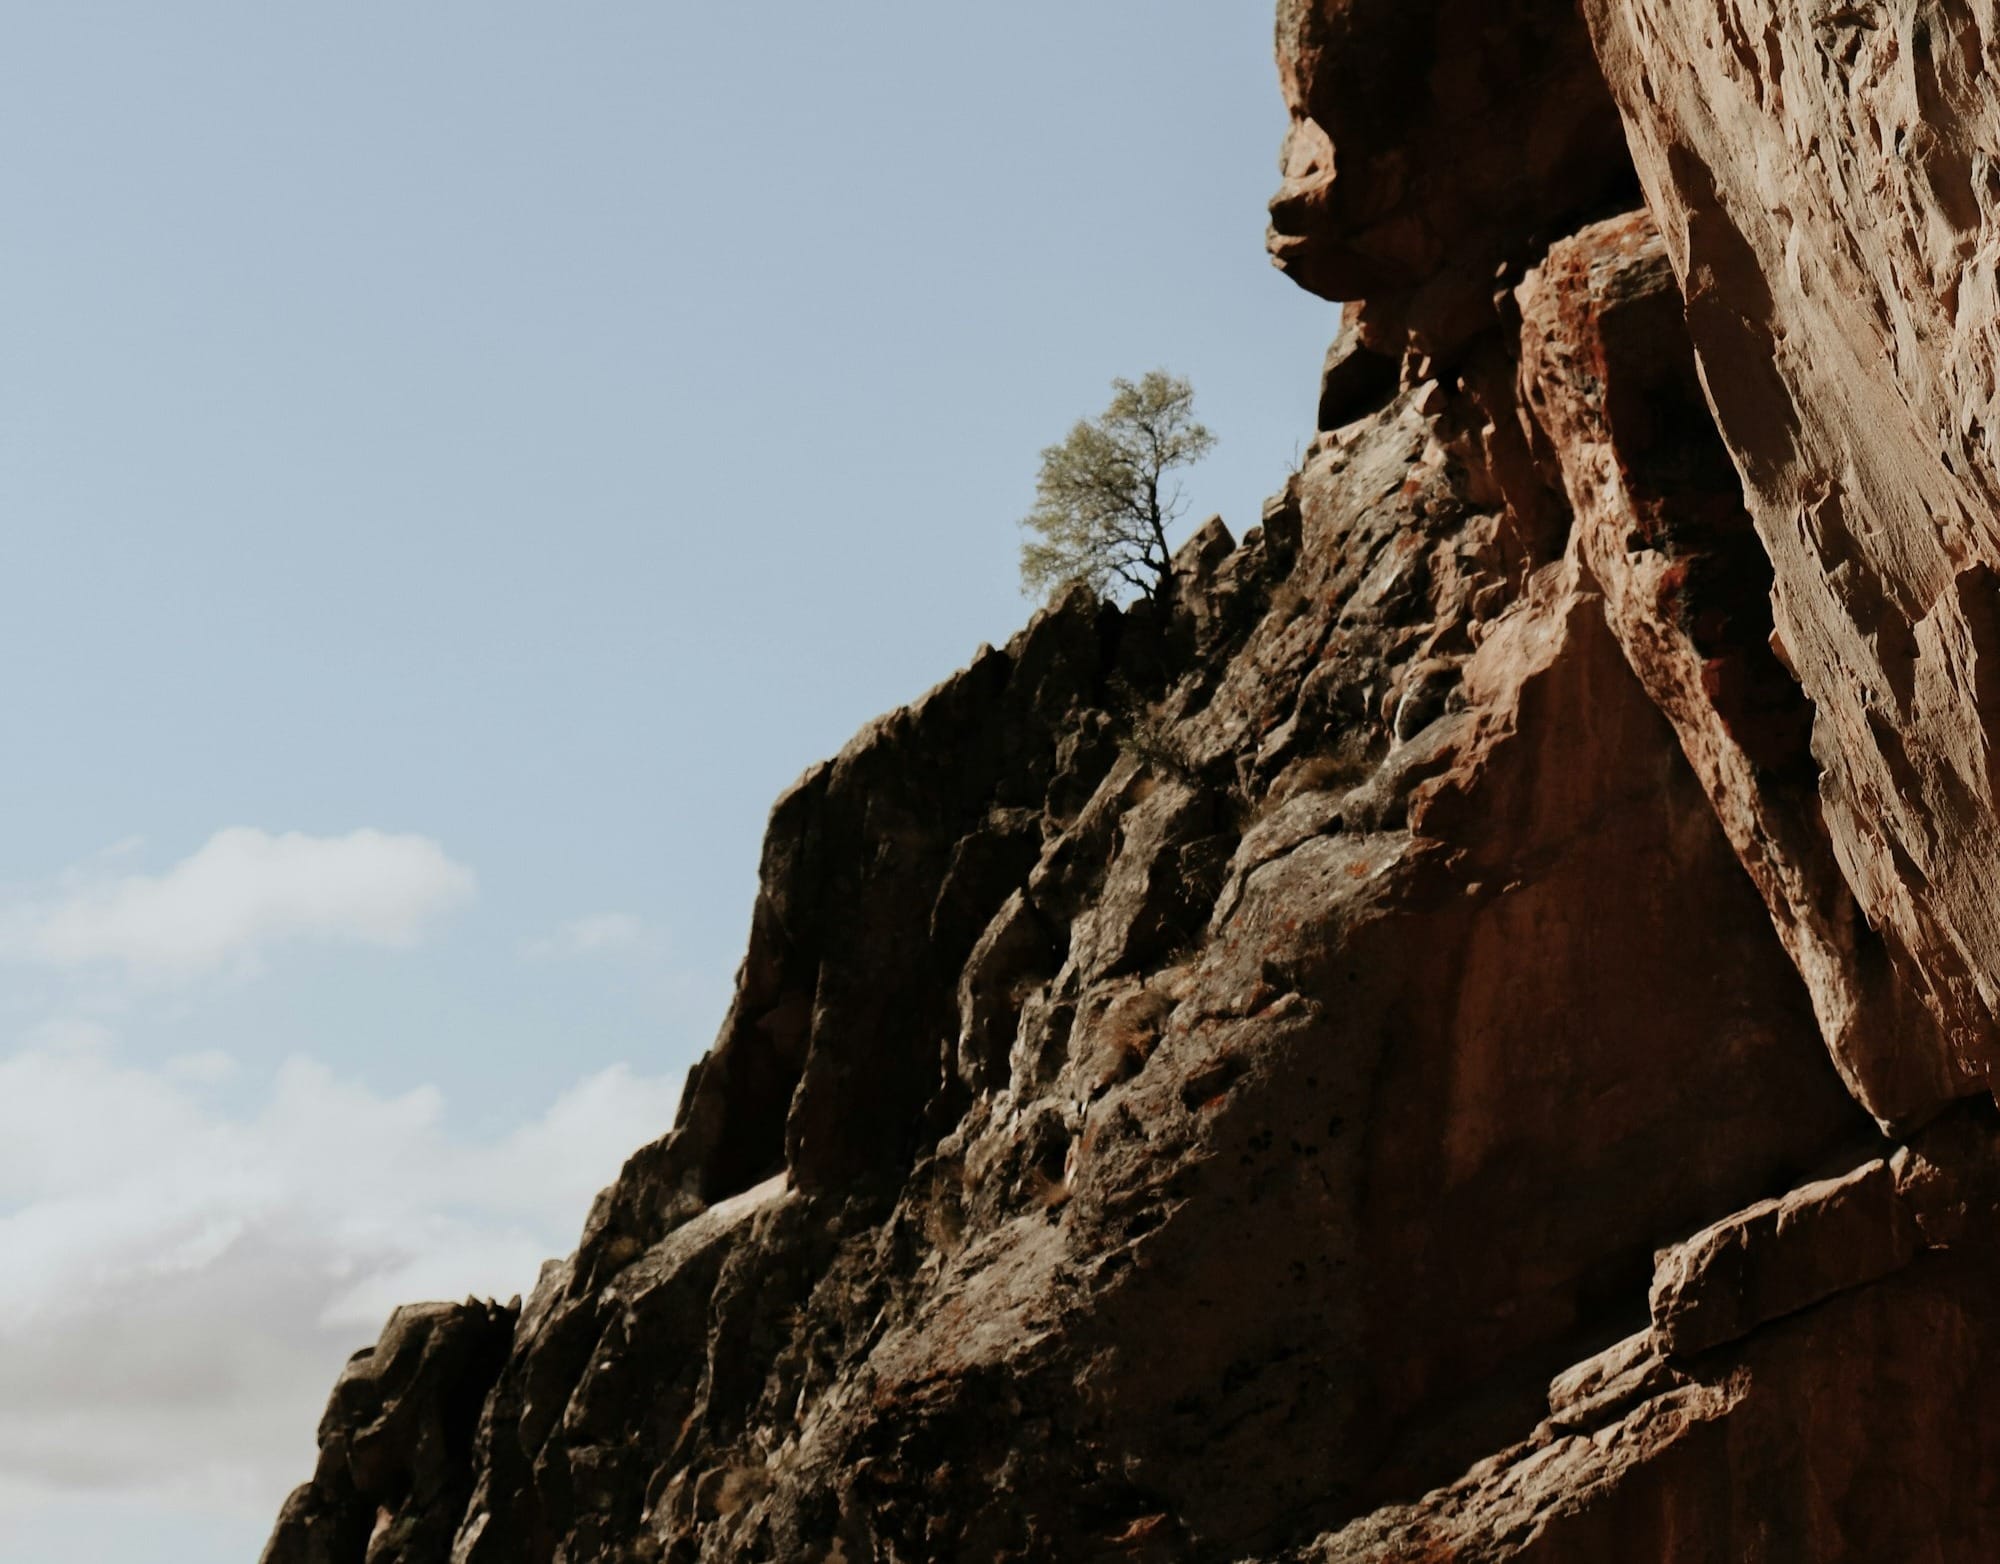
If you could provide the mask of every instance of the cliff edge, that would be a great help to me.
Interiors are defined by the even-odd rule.
[[[1211,521],[1179,550],[1167,599],[1121,610],[1076,592],[801,779],[773,810],[735,1003],[665,1137],[638,1151],[525,1303],[413,1306],[347,1366],[321,1425],[318,1471],[285,1505],[264,1564],[627,1564],[685,1561],[1979,1560],[2000,1556],[2000,1120],[1990,1093],[2000,1054],[2000,544],[1995,355],[2000,299],[2000,37],[1988,12],[1953,0],[1838,5],[1752,0],[1282,0],[1278,74],[1292,115],[1269,244],[1290,277],[1345,306],[1305,462],[1242,538]]]

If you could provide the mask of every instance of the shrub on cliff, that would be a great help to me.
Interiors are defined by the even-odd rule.
[[[1021,524],[1030,535],[1021,548],[1023,591],[1032,596],[1049,596],[1079,581],[1103,595],[1130,589],[1149,597],[1159,596],[1169,577],[1168,527],[1178,518],[1183,504],[1178,484],[1169,484],[1167,475],[1200,459],[1214,446],[1213,435],[1193,418],[1193,392],[1187,380],[1156,370],[1136,381],[1114,380],[1112,402],[1100,416],[1079,421],[1064,440],[1042,451],[1035,506]]]

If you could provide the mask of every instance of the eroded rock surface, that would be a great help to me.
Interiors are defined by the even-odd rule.
[[[1834,848],[1863,908],[1943,1024],[1930,1069],[1939,1080],[1992,1073],[2000,992],[2000,835],[1995,832],[1994,668],[2000,667],[2000,477],[1993,450],[1999,247],[1993,155],[2000,142],[1992,9],[1951,0],[1843,5],[1737,0],[1719,9],[1649,0],[1587,0],[1584,8],[1625,119],[1639,172],[1682,287],[1705,385],[1775,570],[1776,632],[1814,707],[1821,799]]]
[[[2000,898],[1985,726],[1990,576],[1986,23],[1959,7],[1670,6],[1663,0],[1284,0],[1278,72],[1293,119],[1270,243],[1281,267],[1344,305],[1303,465],[1240,541],[1217,519],[1182,546],[1165,599],[1121,609],[1075,592],[803,778],[774,808],[736,1001],[669,1134],[639,1151],[523,1305],[405,1310],[335,1389],[316,1477],[289,1502],[265,1564],[621,1564],[625,1561],[1973,1560],[1999,1556],[2000,1118],[1990,1106]]]
[[[336,1385],[319,1430],[319,1461],[312,1481],[295,1491],[285,1507],[265,1556],[319,1564],[365,1559],[366,1564],[408,1564],[446,1556],[473,1485],[472,1445],[482,1406],[507,1354],[518,1308],[470,1301],[462,1305],[436,1304],[405,1306],[393,1314],[376,1345],[353,1355]]]
[[[1992,1109],[1960,1113],[1896,1155],[1741,1211],[1663,1255],[1653,1284],[1656,1324],[1552,1382],[1549,1421],[1414,1504],[1388,1506],[1286,1557],[1295,1564],[1432,1560],[1564,1564],[1602,1561],[1894,1559],[1979,1560],[2000,1551],[2000,1515],[1993,1504],[2000,1454],[1988,1432],[2000,1358],[1993,1196],[2000,1136]],[[1705,1294],[1721,1308],[1706,1320],[1685,1305]],[[1959,1218],[1926,1228],[1924,1214]]]
[[[1649,695],[1668,717],[1811,994],[1832,1056],[1857,1099],[1885,1124],[1919,1122],[1942,1101],[1969,1088],[1918,990],[1891,961],[1842,876],[1818,805],[1819,768],[1809,748],[1813,709],[1773,648],[1770,565],[1743,504],[1741,486],[1704,403],[1665,244],[1648,214],[1637,212],[1590,226],[1555,244],[1517,290],[1524,398],[1575,511],[1574,547],[1605,597],[1608,620]]]

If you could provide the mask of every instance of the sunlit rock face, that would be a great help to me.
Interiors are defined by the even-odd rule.
[[[1705,386],[1773,566],[1778,639],[1814,706],[1820,794],[1830,839],[1864,911],[1940,1020],[1939,1037],[1906,1043],[1907,1068],[1941,1084],[1984,1081],[1996,1065],[1994,1016],[2000,1011],[2000,838],[1995,829],[2000,660],[2000,470],[1994,458],[1999,179],[2000,105],[1992,8],[1958,3],[1829,5],[1740,3],[1716,11],[1649,0],[1584,5],[1668,257],[1681,284]]]
[[[662,1138],[638,1151],[525,1303],[405,1310],[335,1388],[315,1476],[287,1505],[266,1564],[572,1564],[635,1560],[1971,1560],[1998,1556],[2000,1118],[1987,1098],[1992,808],[1985,753],[1987,325],[1984,34],[1950,9],[1745,17],[1650,1],[1285,0],[1277,53],[1293,124],[1273,216],[1273,258],[1305,286],[1347,301],[1302,465],[1240,537],[1216,520],[1186,540],[1163,599],[1119,608],[1074,592],[805,777],[774,807],[735,1005]]]
[[[1278,75],[1291,121],[1282,152],[1283,185],[1272,201],[1268,241],[1274,261],[1301,286],[1333,300],[1368,299],[1381,339],[1407,323],[1420,350],[1445,355],[1488,320],[1496,267],[1531,256],[1582,219],[1635,205],[1638,197],[1617,114],[1571,0],[1281,0],[1278,17]]]
[[[1953,1062],[1920,976],[1876,935],[1843,875],[1820,802],[1822,777],[1811,747],[1814,711],[1783,658],[1771,608],[1773,575],[1729,456],[1710,419],[1683,326],[1683,303],[1662,237],[1647,212],[1637,212],[1583,229],[1557,242],[1517,290],[1522,388],[1547,462],[1559,470],[1574,510],[1573,545],[1605,596],[1607,618],[1637,676],[1670,721],[1808,988],[1831,1056],[1856,1099],[1887,1125],[1918,1123],[1971,1082]]]

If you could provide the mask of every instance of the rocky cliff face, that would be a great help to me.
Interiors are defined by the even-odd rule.
[[[638,1152],[525,1304],[405,1309],[344,1374],[322,1423],[320,1468],[281,1516],[266,1564],[574,1564],[659,1560],[1972,1560],[2000,1556],[2000,1129],[1987,1074],[2000,1060],[2000,835],[1990,734],[2000,644],[1994,370],[2000,138],[1989,11],[1943,0],[1838,6],[1744,0],[1283,0],[1278,63],[1292,117],[1272,253],[1302,285],[1346,301],[1309,459],[1241,541],[1211,522],[1180,550],[1170,601],[1121,611],[1075,594],[804,778],[774,809],[736,1002],[667,1136]]]

